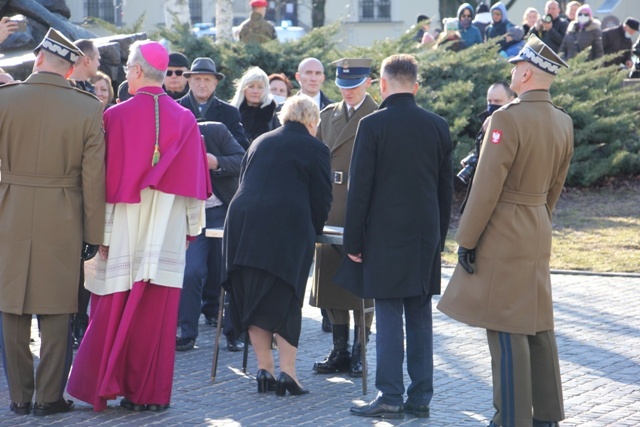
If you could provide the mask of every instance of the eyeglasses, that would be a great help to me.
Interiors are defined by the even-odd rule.
[[[590,16],[589,14],[581,13],[577,15],[579,16],[583,16],[590,17]]]
[[[130,64],[126,63],[128,64],[123,65],[124,72],[127,73],[129,73],[127,72],[138,64]]]
[[[182,70],[167,70],[166,72],[166,76],[169,77],[171,77],[175,72],[175,75],[179,77],[182,76],[184,71]]]

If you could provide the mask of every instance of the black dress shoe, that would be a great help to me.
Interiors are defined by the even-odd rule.
[[[33,415],[40,416],[52,415],[52,414],[68,412],[74,408],[74,403],[70,400],[65,400],[64,398],[60,398],[58,401],[50,403],[35,403],[33,410]]]
[[[554,421],[547,421],[539,420],[534,418],[533,421],[533,427],[559,427],[559,423]]]
[[[169,408],[170,406],[170,404],[150,404],[146,405],[146,410],[153,412],[161,412]]]
[[[244,348],[244,343],[239,340],[227,338],[227,350],[233,352],[238,352],[243,350]]]
[[[351,407],[350,412],[355,415],[365,417],[371,417],[387,419],[399,419],[404,417],[403,409],[403,405],[396,406],[383,403],[377,398],[366,405],[358,407]]]
[[[136,412],[140,412],[145,411],[147,410],[147,406],[143,404],[136,404],[125,397],[120,402],[120,406],[125,409]]]
[[[407,401],[404,405],[404,412],[407,413],[412,414],[419,418],[428,418],[430,413],[430,409],[428,405],[414,405]]]
[[[256,375],[257,386],[258,388],[258,393],[265,393],[268,391],[276,391],[276,380],[271,373],[264,369],[259,369]]]
[[[281,372],[277,380],[276,389],[276,396],[285,396],[287,390],[291,395],[301,395],[309,393],[309,389],[304,389],[298,385],[296,381],[287,374],[285,372]]]
[[[32,404],[31,402],[11,402],[10,406],[10,410],[16,414],[17,415],[26,415],[30,414],[31,410]]]
[[[195,344],[195,340],[194,338],[184,337],[178,338],[180,337],[176,337],[176,351],[186,351],[191,350],[194,348]]]

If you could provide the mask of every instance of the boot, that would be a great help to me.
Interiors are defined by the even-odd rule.
[[[327,374],[339,372],[345,372],[349,370],[351,359],[349,349],[349,325],[333,325],[333,349],[323,361],[314,363],[313,370],[322,374]]]
[[[72,328],[72,333],[74,341],[73,344],[73,348],[77,349],[81,343],[86,331],[88,324],[88,315],[86,314],[76,313],[74,316]]]
[[[349,375],[352,377],[362,377],[363,371],[362,353],[361,342],[361,327],[356,325],[354,328],[354,333],[355,337],[352,349],[352,355],[351,359]],[[370,328],[366,328],[366,343],[369,343],[369,338],[371,333]]]

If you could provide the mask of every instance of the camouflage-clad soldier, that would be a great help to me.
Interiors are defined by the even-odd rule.
[[[245,43],[256,43],[261,44],[277,38],[274,26],[264,19],[268,2],[264,0],[254,0],[249,3],[252,9],[251,17],[240,24],[239,40]]]

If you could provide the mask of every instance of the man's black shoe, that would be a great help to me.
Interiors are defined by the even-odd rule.
[[[240,341],[240,340],[227,338],[227,350],[233,352],[238,352],[244,350],[244,343]]]
[[[350,412],[355,415],[365,417],[371,417],[387,419],[399,419],[404,417],[403,409],[403,405],[396,406],[383,403],[377,398],[366,405],[358,407],[351,407]]]
[[[539,420],[534,418],[533,421],[533,427],[559,427],[559,423],[554,421],[547,421]]]
[[[31,410],[32,404],[31,402],[11,402],[10,406],[10,410],[16,414],[17,415],[26,415],[30,414]]]
[[[124,397],[120,402],[120,406],[125,409],[136,412],[140,412],[145,411],[147,410],[147,406],[143,404],[137,404]]]
[[[217,318],[213,317],[205,316],[205,323],[211,326],[216,327],[218,326],[218,322]]]
[[[187,351],[193,349],[195,345],[195,340],[194,338],[184,337],[176,337],[176,350],[179,351]]]
[[[166,405],[158,404],[150,404],[146,405],[146,410],[153,412],[162,412],[170,407],[170,404],[164,404]]]
[[[74,408],[74,403],[70,400],[65,400],[64,398],[60,398],[58,401],[50,403],[35,403],[33,410],[33,415],[40,416],[52,415],[52,414],[68,412]]]
[[[429,418],[430,409],[428,405],[414,405],[407,401],[404,405],[404,412],[407,413],[412,414],[419,418]]]

